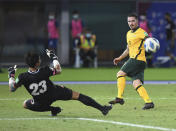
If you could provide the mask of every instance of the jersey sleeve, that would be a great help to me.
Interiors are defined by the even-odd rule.
[[[47,76],[49,77],[50,76],[56,75],[56,69],[48,66],[46,66],[45,68],[44,66],[44,71],[45,71]]]
[[[148,33],[144,31],[143,31],[140,36],[140,37],[143,41],[144,38],[144,40],[149,37]]]
[[[16,89],[17,88],[21,86],[22,84],[23,86],[23,74],[21,74],[16,78],[15,85]]]

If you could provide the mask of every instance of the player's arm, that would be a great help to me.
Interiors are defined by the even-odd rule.
[[[8,70],[9,86],[9,90],[12,92],[16,91],[17,87],[15,85],[15,73],[17,69],[17,68],[16,64],[14,67],[10,67]]]
[[[53,62],[53,65],[55,70],[55,74],[60,74],[62,70],[61,69],[60,62],[59,64],[58,57],[54,54],[55,53],[51,50],[46,49],[46,52],[49,57]]]
[[[128,45],[126,49],[119,57],[118,57],[113,60],[114,64],[115,65],[116,65],[122,60],[129,55],[129,50]]]
[[[129,54],[129,50],[128,45],[126,49],[120,56],[119,59],[122,60],[128,56]]]

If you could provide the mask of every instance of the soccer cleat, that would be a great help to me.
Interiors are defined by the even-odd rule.
[[[108,113],[112,108],[112,106],[104,106],[102,111],[101,111],[103,115],[107,115]]]
[[[141,109],[145,110],[149,109],[154,108],[154,103],[152,102],[150,103],[145,103],[144,107]]]
[[[51,116],[57,116],[57,114],[61,112],[61,108],[59,107],[54,107],[51,111]]]
[[[109,101],[109,104],[114,104],[118,103],[122,105],[124,104],[124,100],[120,98],[115,97],[117,98],[113,99],[115,100]]]

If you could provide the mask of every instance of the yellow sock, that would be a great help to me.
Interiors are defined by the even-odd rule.
[[[119,98],[123,98],[124,89],[126,84],[126,80],[125,76],[119,76],[117,79],[117,83],[118,93],[117,97]]]
[[[149,97],[147,92],[145,88],[141,85],[140,84],[137,88],[136,86],[136,89],[139,94],[143,99],[145,102],[146,103],[151,103],[152,101]]]

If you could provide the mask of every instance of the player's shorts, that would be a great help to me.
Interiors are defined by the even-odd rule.
[[[143,84],[144,80],[144,71],[146,67],[146,63],[144,61],[140,61],[135,59],[129,58],[127,62],[121,67],[121,70],[127,74],[127,76],[131,77],[132,79],[132,81],[139,79]]]
[[[56,86],[50,95],[52,96],[48,97],[48,99],[45,99],[47,98],[41,100],[37,99],[30,99],[26,101],[26,104],[28,108],[32,107],[36,106],[34,107],[48,106],[52,104],[54,102],[58,100],[71,100],[72,98],[72,90],[63,86],[64,87],[57,85]]]
[[[53,97],[55,101],[58,100],[71,100],[72,98],[72,90],[68,88],[67,88],[64,86],[62,86],[56,85],[56,87],[53,91]]]

